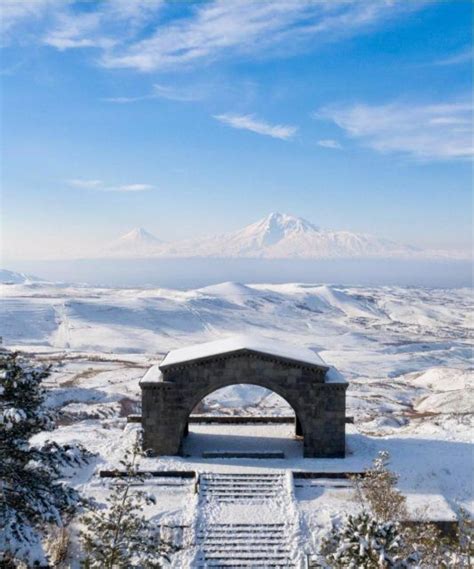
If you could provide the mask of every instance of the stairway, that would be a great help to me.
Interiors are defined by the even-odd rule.
[[[284,518],[285,514],[290,514],[288,505],[292,499],[289,489],[287,474],[278,473],[207,473],[200,476],[199,490],[202,515],[196,531],[196,541],[200,549],[200,555],[195,566],[200,569],[211,568],[251,568],[255,569],[272,568],[287,569],[296,568],[291,541],[292,527]]]
[[[286,490],[285,485],[285,475],[281,473],[257,474],[229,473],[210,473],[200,475],[200,494],[203,500],[217,500],[220,502],[232,503],[243,502],[263,502],[270,499],[276,499]]]
[[[201,567],[218,567],[235,568],[240,567],[267,568],[289,568],[294,566],[289,557],[290,547],[286,538],[285,527],[284,523],[270,524],[216,524],[208,526],[204,534],[198,534],[198,539],[201,543],[204,558]]]

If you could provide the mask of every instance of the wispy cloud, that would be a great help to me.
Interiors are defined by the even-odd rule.
[[[85,10],[76,8],[73,2],[59,2],[52,0],[55,4],[55,10],[49,19],[53,23],[45,29],[42,39],[43,43],[61,50],[87,48],[98,48],[106,51],[132,41],[142,30],[160,11],[164,4],[164,0],[103,0],[91,5],[92,9]],[[47,0],[39,0],[41,4]]]
[[[85,11],[83,3],[52,0],[2,0],[7,7],[7,18],[10,27],[33,17],[44,16],[47,6],[54,6],[42,31],[43,42],[60,50],[96,47],[102,50],[101,64],[108,67],[122,67],[145,71],[150,71],[197,63],[207,63],[237,54],[263,55],[288,53],[288,49],[297,50],[305,46],[312,46],[316,37],[327,38],[332,40],[340,35],[359,33],[387,19],[395,17],[403,12],[420,9],[426,1],[410,2],[395,0],[274,0],[270,1],[248,0],[219,0],[187,4],[179,17],[169,11],[170,17],[161,18],[161,12],[170,5],[163,0],[105,0],[93,3]]]
[[[364,145],[382,153],[402,153],[421,160],[443,160],[468,158],[474,156],[472,137],[472,103],[466,99],[459,102],[424,104],[392,103],[378,106],[363,104],[358,104],[345,107],[341,106],[327,107],[314,114],[316,118],[331,120],[342,129],[352,138],[360,140]]]
[[[180,88],[167,85],[157,84],[153,84],[153,93],[154,97],[167,99],[182,102],[191,102],[201,100],[204,96],[204,91],[202,87],[198,88]]]
[[[141,96],[126,96],[110,97],[102,98],[101,101],[116,104],[129,104],[143,101],[148,100],[155,98],[154,96],[150,95],[145,95]]]
[[[472,45],[464,50],[446,57],[435,62],[436,65],[448,66],[453,65],[461,64],[470,62],[473,58],[473,50]]]
[[[183,3],[183,12],[168,10],[165,19],[161,14],[168,9],[170,4],[164,0],[105,0],[90,3],[56,0],[1,0],[3,28],[12,31],[10,40],[15,41],[22,36],[22,29],[16,29],[18,25],[42,19],[41,28],[36,31],[42,42],[59,50],[91,48],[99,49],[102,55],[97,59],[103,66],[130,68],[142,71],[174,69],[178,66],[207,64],[216,60],[237,55],[267,56],[288,54],[289,50],[295,51],[313,46],[317,38],[333,40],[339,37],[359,33],[403,13],[421,9],[428,0],[409,2],[402,0],[275,0],[268,1],[252,0],[216,0],[205,2]]]
[[[322,139],[317,141],[318,145],[324,148],[333,149],[342,149],[342,145],[337,141],[333,139]]]
[[[158,99],[166,99],[179,102],[191,102],[198,101],[204,98],[204,89],[188,88],[181,88],[159,84],[154,84],[151,93],[139,96],[128,96],[110,97],[101,99],[106,102],[120,104],[126,104],[139,102],[147,100]]]
[[[103,188],[104,184],[101,180],[88,179],[71,179],[66,181],[70,186],[82,189],[97,189],[99,190]]]
[[[67,181],[69,186],[80,189],[107,192],[137,192],[148,191],[154,189],[154,186],[149,184],[137,183],[121,185],[108,185],[101,180],[91,179],[71,179]]]
[[[15,27],[20,24],[27,23],[33,20],[37,20],[45,15],[48,9],[54,4],[55,0],[1,0],[0,5],[1,14],[0,21],[0,27],[3,34],[8,34]]]
[[[127,192],[135,192],[148,191],[154,189],[154,186],[147,184],[136,183],[134,184],[130,184],[113,187],[108,189],[108,191]]]
[[[286,125],[274,125],[264,121],[257,119],[252,115],[222,114],[218,115],[214,115],[214,118],[225,124],[237,129],[248,130],[258,134],[264,135],[284,140],[287,140],[294,136],[298,129],[294,126]]]
[[[294,2],[286,0],[274,0],[267,2],[248,0],[233,1],[220,0],[199,5],[190,17],[157,28],[152,35],[123,49],[110,51],[103,57],[103,65],[110,67],[129,67],[144,71],[149,71],[194,63],[198,61],[210,61],[237,53],[243,54],[256,53],[268,54],[271,50],[278,49],[284,44],[288,53],[288,48],[298,49],[318,36],[329,36],[333,39],[338,34],[349,34],[365,28],[383,19],[399,13],[409,3],[399,2],[383,2],[379,0],[367,0],[363,2],[348,0],[325,1],[301,0]]]
[[[43,42],[62,51],[67,49],[90,48],[109,48],[113,46],[115,42],[112,38],[105,35],[102,26],[102,21],[103,17],[101,11],[87,13],[75,14],[68,12],[59,12],[56,16],[56,25],[44,35]]]

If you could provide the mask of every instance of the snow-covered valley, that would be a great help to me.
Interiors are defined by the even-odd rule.
[[[354,417],[354,425],[348,425],[346,459],[302,459],[301,447],[288,425],[192,425],[186,448],[187,457],[146,458],[145,468],[227,472],[263,472],[295,470],[324,471],[357,471],[367,467],[380,449],[390,451],[393,469],[400,474],[399,488],[418,506],[428,508],[431,517],[462,505],[472,510],[472,413],[474,405],[472,374],[472,292],[467,289],[436,289],[397,287],[355,287],[297,283],[247,285],[231,282],[186,291],[150,288],[106,288],[46,282],[7,272],[3,276],[0,331],[5,347],[28,352],[53,365],[48,404],[61,410],[60,426],[53,434],[58,441],[80,441],[98,456],[94,465],[78,473],[75,482],[89,494],[101,497],[104,483],[93,476],[94,470],[117,464],[138,427],[127,423],[126,415],[140,413],[139,379],[171,349],[245,332],[316,350],[326,362],[337,367],[349,380],[347,415]],[[238,385],[212,394],[201,403],[198,412],[231,415],[290,415],[293,411],[281,398],[259,387]],[[307,486],[296,491],[296,503],[308,538],[341,512],[355,507],[349,490],[328,490]],[[168,522],[194,519],[196,503],[186,499],[185,488],[155,487],[159,499],[154,513]],[[259,445],[270,451],[284,449],[286,459],[206,459],[201,455],[208,449],[256,449]]]

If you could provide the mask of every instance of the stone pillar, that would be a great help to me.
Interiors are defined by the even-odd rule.
[[[304,457],[311,458],[344,458],[345,454],[345,393],[347,385],[335,384],[324,384],[324,388],[315,399],[317,404],[310,413],[305,413],[305,417],[301,419],[305,423],[304,442]]]
[[[186,427],[187,417],[179,399],[175,384],[166,382],[142,384],[142,411],[143,445],[144,450],[149,450],[158,455],[178,455],[180,448],[182,435]]]

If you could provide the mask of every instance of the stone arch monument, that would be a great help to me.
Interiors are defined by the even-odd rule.
[[[187,433],[189,416],[194,408],[205,396],[218,389],[237,384],[253,384],[267,388],[284,398],[295,411],[297,434],[303,435],[304,457],[345,457],[345,394],[348,382],[333,368],[328,366],[314,351],[280,342],[246,336],[236,336],[225,339],[171,351],[160,364],[151,368],[140,381],[142,393],[142,420],[144,448],[152,451],[158,455],[175,455],[180,453],[182,439]]]

